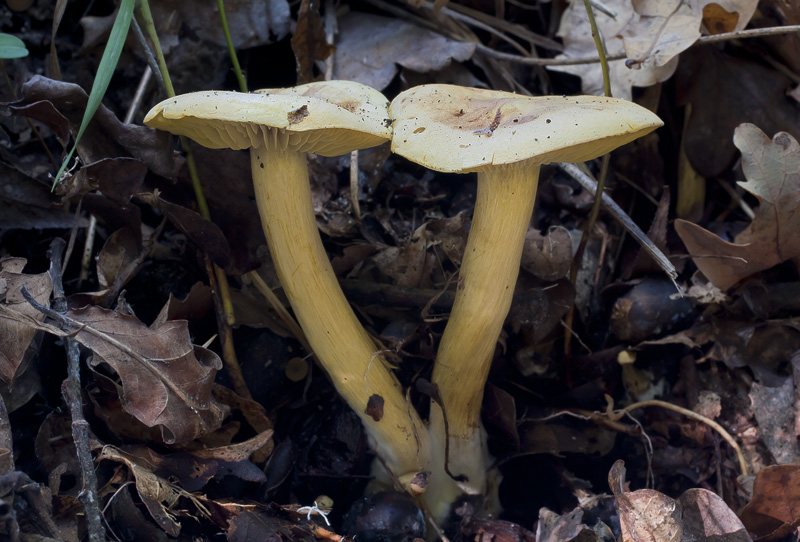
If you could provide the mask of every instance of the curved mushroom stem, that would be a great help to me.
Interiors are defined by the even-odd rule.
[[[320,239],[312,204],[305,153],[288,150],[271,150],[266,137],[263,144],[251,150],[251,163],[257,204],[276,271],[297,318],[312,348],[340,394],[360,417],[374,443],[374,449],[389,470],[398,478],[425,470],[429,462],[428,454],[430,449],[427,431],[414,409],[407,403],[397,380],[389,369],[383,356],[361,325],[344,297]],[[383,416],[377,421],[365,412],[371,396],[379,396],[383,401]]]
[[[522,163],[491,168],[478,174],[478,186],[472,223],[460,271],[455,302],[440,344],[432,379],[438,386],[448,421],[449,449],[449,471],[455,476],[463,475],[470,479],[460,485],[469,492],[484,493],[489,458],[480,416],[484,388],[499,335],[510,307],[519,270],[524,240],[531,218],[538,182],[539,165]],[[445,432],[440,409],[432,405],[431,432]]]

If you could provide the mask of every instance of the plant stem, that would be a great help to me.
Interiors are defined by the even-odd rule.
[[[594,40],[597,49],[603,75],[604,87],[604,92],[606,97],[611,97],[609,70],[604,44],[597,25],[591,5],[590,0],[584,0],[584,4],[592,32],[592,36]]]
[[[597,181],[597,188],[590,214],[585,226],[570,269],[570,282],[575,286],[583,255],[591,233],[598,217],[606,182],[610,159],[610,153],[603,156],[600,175]],[[592,35],[599,55],[603,78],[604,92],[606,97],[612,97],[608,62],[606,56],[605,47],[596,22],[590,0],[583,0],[592,31]],[[567,357],[571,354],[571,335],[573,328],[575,305],[573,305],[565,318],[564,352]]]
[[[233,44],[225,12],[224,4],[224,0],[217,0],[218,9],[221,23],[226,40],[229,53],[232,63],[234,72],[240,87],[240,92],[248,92],[247,84],[242,72]]]
[[[251,394],[244,378],[233,347],[233,340],[231,327],[235,322],[235,316],[228,283],[224,270],[215,265],[208,265],[213,271],[209,273],[209,281],[216,282],[217,287],[213,289],[221,304],[221,314],[218,310],[221,339],[223,346],[223,356],[230,379],[236,392],[241,396],[247,399],[253,399]],[[140,12],[143,25],[153,44],[161,75],[163,79],[168,97],[174,97],[175,93],[151,13],[148,0],[139,0]],[[180,142],[184,153],[200,215],[207,220],[211,220],[210,211],[200,181],[195,159],[187,138],[180,136]]]

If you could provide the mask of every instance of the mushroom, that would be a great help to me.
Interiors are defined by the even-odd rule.
[[[633,103],[617,99],[591,96],[526,97],[504,92],[445,85],[424,85],[405,91],[392,100],[389,111],[394,121],[392,151],[433,170],[455,173],[478,172],[478,185],[473,219],[459,275],[454,305],[440,344],[431,379],[438,387],[447,420],[449,448],[449,472],[462,479],[461,486],[464,491],[486,494],[488,455],[480,415],[484,386],[501,329],[507,315],[518,274],[525,235],[531,219],[540,166],[555,161],[580,162],[596,158],[663,125],[657,115]],[[431,439],[445,432],[441,409],[432,405],[430,420]]]
[[[263,90],[253,94],[230,92],[198,92],[167,99],[153,108],[144,120],[147,125],[191,138],[209,148],[250,149],[252,174],[259,213],[277,274],[309,343],[340,394],[361,418],[383,463],[397,478],[408,482],[427,465],[427,434],[419,417],[407,404],[398,382],[378,349],[361,325],[344,297],[320,239],[312,204],[305,153],[311,152],[327,156],[334,156],[377,145],[390,139],[387,100],[381,93],[358,83],[334,81],[314,83],[288,89]]]

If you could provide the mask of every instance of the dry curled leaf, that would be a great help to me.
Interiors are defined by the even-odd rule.
[[[476,47],[474,43],[458,42],[400,19],[352,12],[339,20],[340,30],[335,57],[334,78],[358,81],[380,90],[388,86],[396,74],[399,66],[422,73],[443,69],[453,61],[462,62],[472,57]]]
[[[143,162],[151,171],[166,177],[173,177],[175,164],[170,143],[170,135],[147,127],[122,123],[110,110],[101,105],[88,126],[78,146],[78,154],[86,164],[104,159],[131,156]],[[10,104],[2,104],[12,112],[43,122],[63,136],[71,128],[73,134],[77,132],[82,120],[89,96],[80,86],[36,75],[23,85],[21,99]],[[25,107],[39,102],[44,102],[42,110]]]
[[[754,534],[759,542],[764,541],[778,540],[794,532],[800,524],[800,465],[773,465],[765,468],[758,472],[754,482],[751,502],[742,510],[741,518],[748,530]]]
[[[746,26],[756,9],[757,0],[717,0],[712,4],[720,9],[705,10],[712,0],[610,0],[603,3],[614,16],[595,8],[594,15],[603,37],[607,55],[625,54],[628,59],[609,62],[613,96],[631,100],[631,86],[646,87],[665,80],[672,76],[677,66],[678,55],[694,44],[701,35],[701,26],[705,22],[712,26],[709,31],[714,32],[729,25],[731,18],[735,19],[732,29],[741,30]],[[565,52],[557,58],[565,58],[595,56],[597,52],[583,2],[573,0],[562,18],[558,33],[564,40]],[[588,94],[602,94],[603,81],[600,63],[571,66],[554,66],[549,69],[575,74],[582,78],[584,91]],[[731,15],[720,20],[723,12]]]
[[[48,273],[32,275],[22,273],[26,260],[22,258],[8,258],[0,260],[0,303],[21,314],[40,322],[45,318],[25,300],[20,292],[21,287],[26,288],[39,303],[47,305],[52,289],[52,283]],[[0,315],[0,379],[9,384],[13,384],[15,377],[27,351],[37,332],[36,328]]]
[[[141,459],[141,457],[130,454],[113,446],[105,446],[97,460],[107,460],[126,464],[135,480],[135,485],[140,498],[155,521],[166,533],[173,537],[177,537],[181,529],[181,525],[176,520],[173,509],[181,497],[194,501],[191,495],[181,488],[158,476],[153,472],[157,466]]]
[[[708,542],[723,540],[727,542],[752,542],[743,524],[719,496],[705,489],[692,489],[685,491],[677,501],[657,491],[651,490],[624,491],[626,470],[623,461],[617,460],[609,472],[609,484],[615,497],[619,514],[623,542],[673,542],[685,541]]]
[[[800,255],[800,237],[796,233],[800,227],[800,144],[788,133],[780,132],[771,140],[755,125],[745,123],[739,126],[734,133],[734,143],[742,152],[742,165],[747,181],[739,184],[758,198],[760,203],[752,223],[730,243],[696,224],[682,220],[676,220],[675,227],[697,266],[714,285],[724,291],[748,276]]]
[[[136,196],[160,211],[176,228],[182,232],[207,254],[214,263],[223,268],[227,267],[230,262],[230,249],[224,234],[216,224],[203,218],[199,213],[167,201],[161,197],[159,191],[157,190],[152,193],[141,193]]]
[[[78,330],[74,339],[93,351],[92,365],[106,363],[118,374],[122,384],[121,397],[123,409],[149,427],[160,426],[164,441],[170,443],[190,441],[219,427],[226,413],[224,408],[210,395],[215,374],[222,366],[219,357],[211,351],[191,344],[186,321],[169,321],[155,329],[150,329],[134,317],[92,306],[79,309],[71,310],[65,315],[71,323],[71,331]]]

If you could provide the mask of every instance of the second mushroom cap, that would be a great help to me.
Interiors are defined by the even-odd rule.
[[[555,161],[582,162],[604,154],[662,125],[661,120],[650,111],[631,102],[612,98],[589,96],[554,96],[528,97],[505,92],[448,85],[424,85],[404,91],[391,102],[390,112],[394,122],[393,151],[417,163],[439,171],[460,173],[478,171],[488,166],[509,164],[531,159],[541,164]]]

